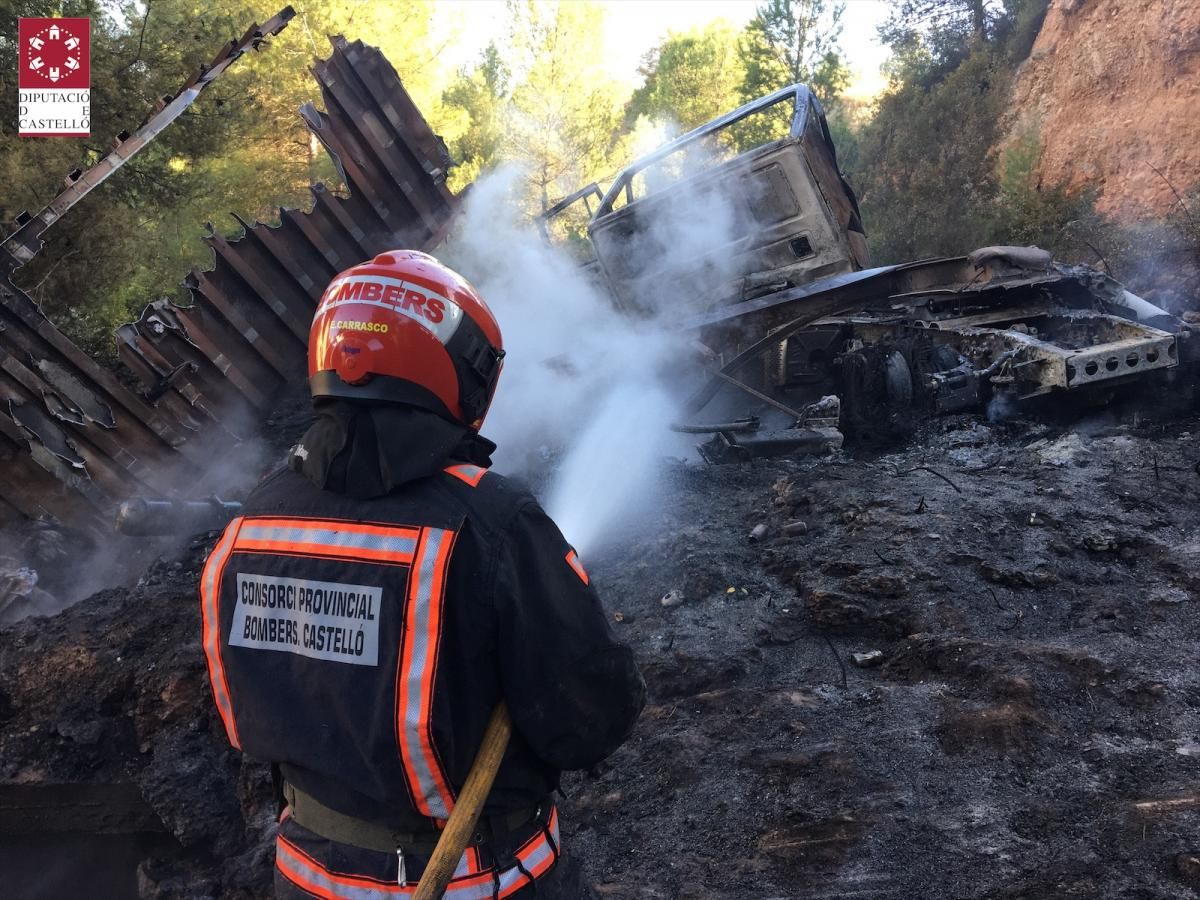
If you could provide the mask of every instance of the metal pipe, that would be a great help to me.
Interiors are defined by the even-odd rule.
[[[204,500],[158,500],[141,497],[136,497],[121,503],[116,514],[115,527],[120,533],[132,536],[152,536],[182,534],[197,534],[222,528],[242,511],[242,504],[234,501],[224,501],[215,496]]]
[[[760,426],[758,418],[752,416],[730,422],[707,424],[698,424],[676,423],[670,425],[670,431],[688,434],[707,434],[723,432],[742,433],[757,431]]]

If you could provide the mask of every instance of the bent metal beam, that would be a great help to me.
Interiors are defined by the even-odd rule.
[[[348,191],[337,194],[314,184],[310,211],[281,210],[279,225],[243,222],[240,236],[225,239],[213,229],[206,240],[215,255],[213,269],[191,272],[184,283],[192,295],[192,306],[152,303],[135,322],[118,329],[119,357],[145,387],[140,393],[89,358],[44,316],[32,299],[12,283],[11,273],[41,250],[43,233],[171,122],[236,59],[285,27],[293,14],[291,7],[229,44],[173,97],[167,97],[134,135],[119,135],[112,152],[86,172],[72,172],[64,191],[35,216],[22,214],[14,231],[0,243],[0,518],[49,516],[83,531],[108,531],[118,503],[134,494],[170,497],[204,490],[209,463],[235,433],[253,429],[283,383],[303,375],[307,326],[324,284],[339,270],[396,245],[426,247],[440,239],[458,203],[444,183],[450,156],[409,98],[393,68],[377,49],[334,37],[331,57],[314,65],[326,112],[306,104],[300,114],[334,159]]]

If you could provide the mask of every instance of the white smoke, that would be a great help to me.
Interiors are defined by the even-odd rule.
[[[497,443],[496,469],[542,481],[547,511],[582,555],[595,549],[655,503],[658,463],[669,453],[690,453],[692,442],[670,432],[668,425],[680,414],[679,371],[688,364],[689,338],[676,330],[680,312],[668,308],[646,318],[618,313],[605,287],[587,274],[569,255],[548,245],[531,225],[521,221],[515,193],[521,173],[509,167],[478,180],[468,196],[460,229],[437,255],[475,284],[501,323],[507,357],[484,433]],[[686,211],[673,204],[669,221],[681,224],[682,240],[671,241],[657,230],[651,243],[657,273],[693,271],[692,259],[727,231],[731,220],[709,194],[710,209]],[[649,297],[650,305],[671,305],[662,292]]]

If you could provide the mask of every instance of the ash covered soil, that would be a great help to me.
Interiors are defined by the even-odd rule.
[[[612,897],[1001,898],[1181,898],[1200,894],[1200,686],[1200,619],[1200,483],[1195,420],[1161,428],[1092,428],[1089,434],[1015,425],[1009,432],[962,419],[938,421],[906,451],[865,459],[763,462],[719,469],[679,468],[669,475],[669,499],[647,531],[589,564],[624,637],[637,648],[651,697],[633,738],[595,777],[571,777],[565,807],[571,847],[583,851],[604,895]],[[873,667],[855,666],[852,653],[882,653]],[[781,528],[803,520],[808,533],[787,538]],[[769,535],[752,544],[747,535],[763,522]],[[681,591],[684,602],[664,608],[660,598]]]
[[[631,740],[597,771],[565,778],[564,843],[583,858],[602,896],[618,898],[1172,898],[1200,896],[1200,621],[1194,612],[1200,596],[1200,421],[1068,429],[1019,423],[997,427],[961,418],[938,420],[901,451],[818,460],[787,459],[716,468],[671,464],[663,471],[663,501],[655,514],[587,564],[621,635],[636,648],[649,688],[649,703]],[[135,785],[178,842],[142,865],[138,881],[144,897],[269,896],[273,804],[267,770],[228,751],[205,681],[195,583],[209,538],[196,541],[178,561],[157,563],[135,588],[103,592],[51,619],[32,619],[0,631],[0,783],[119,783]],[[747,536],[760,523],[768,532],[757,542]],[[853,654],[879,653],[857,666]]]

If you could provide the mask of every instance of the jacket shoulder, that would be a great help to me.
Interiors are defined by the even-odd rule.
[[[443,470],[442,482],[475,516],[484,518],[494,527],[502,530],[516,512],[531,505],[537,506],[538,502],[530,490],[521,480],[496,473],[492,470],[470,465],[452,465]]]
[[[255,514],[275,511],[281,502],[289,498],[295,498],[297,490],[303,491],[311,485],[307,480],[283,464],[264,477],[248,494],[243,505],[243,514]]]

